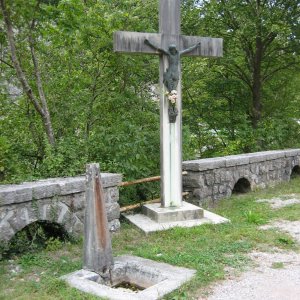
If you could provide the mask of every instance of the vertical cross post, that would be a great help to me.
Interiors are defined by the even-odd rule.
[[[181,79],[180,60],[181,55],[212,57],[218,57],[222,56],[222,39],[217,38],[190,36],[184,36],[180,34],[180,0],[159,0],[159,33],[124,32],[120,31],[114,33],[114,52],[154,54],[160,56],[160,92],[161,96],[160,103],[160,143],[161,147],[160,152],[161,176],[161,207],[180,207],[182,204],[182,120]],[[172,89],[177,93],[176,108],[178,114],[176,118],[171,122],[169,118],[170,112],[170,101],[167,93],[172,94]],[[168,81],[166,87],[166,79],[173,76],[175,72],[175,78]],[[177,51],[174,55],[173,50]],[[174,82],[178,82],[177,86]]]
[[[161,92],[160,109],[160,138],[161,152],[160,156],[161,176],[161,205],[164,207],[172,207],[170,206],[180,207],[182,203],[182,135],[181,90],[181,79],[180,77],[177,87],[177,103],[178,115],[175,123],[170,123],[168,113],[169,101],[166,95],[168,92],[163,82],[163,77],[164,73],[168,67],[168,61],[166,55],[160,55],[160,86],[162,90]],[[159,31],[162,36],[161,45],[163,49],[168,49],[169,45],[172,44],[179,45],[180,25],[180,0],[161,0],[159,10]],[[182,73],[178,70],[180,75]]]

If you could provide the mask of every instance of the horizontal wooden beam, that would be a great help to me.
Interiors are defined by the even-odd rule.
[[[194,36],[186,36],[182,35],[180,39],[180,45],[179,49],[182,50],[186,49],[200,42],[201,43],[200,47],[197,48],[191,52],[187,53],[189,54],[183,54],[186,56],[191,56],[212,57],[222,57],[223,55],[223,39],[221,38],[202,37]]]
[[[148,39],[153,43],[157,45],[161,45],[161,34],[153,33],[126,32],[124,31],[116,31],[118,32],[114,32],[114,52],[129,53],[133,53],[131,54],[138,53],[151,54],[155,54],[159,55],[159,52],[156,51],[144,43],[145,39]]]
[[[156,177],[152,177],[140,179],[132,181],[122,182],[119,184],[117,185],[122,187],[126,186],[129,186],[141,183],[145,183],[149,182],[158,181],[161,179],[161,176],[154,176]]]
[[[161,47],[167,50],[170,44],[175,44],[179,45],[178,49],[181,51],[190,47],[200,42],[202,44],[193,51],[184,55],[189,56],[216,57],[223,57],[223,39],[219,38],[204,37],[190,36],[181,36],[151,33],[129,32],[119,31],[114,33],[114,51],[124,53],[135,53],[154,54],[159,55],[159,52],[145,44],[145,39],[149,39],[152,43],[158,47]]]

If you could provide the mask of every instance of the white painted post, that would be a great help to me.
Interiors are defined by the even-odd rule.
[[[182,156],[181,125],[182,121],[181,106],[181,80],[179,80],[177,88],[177,101],[176,105],[178,110],[178,115],[175,123],[170,123],[168,114],[169,102],[168,98],[166,95],[167,91],[163,82],[163,75],[168,67],[168,59],[164,56],[160,58],[160,84],[162,92],[161,95],[161,126],[160,130],[161,138],[161,205],[164,207],[180,207],[182,204]],[[162,35],[162,48],[167,49],[171,43],[170,38],[164,38],[167,36],[173,36],[173,43],[179,46],[180,22],[180,0],[160,0],[160,32]]]

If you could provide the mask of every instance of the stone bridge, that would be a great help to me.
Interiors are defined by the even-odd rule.
[[[83,232],[84,209],[85,199],[85,176],[80,177],[58,178],[42,180],[14,185],[0,185],[0,241],[9,241],[15,234],[26,226],[37,221],[46,221],[62,225],[67,232],[75,236]],[[110,230],[115,231],[119,229],[120,225],[119,221],[120,209],[118,202],[119,198],[119,192],[118,185],[122,180],[122,176],[118,174],[101,173],[101,177],[105,195],[106,207]]]
[[[293,150],[271,151],[189,161],[183,162],[183,170],[187,171],[187,175],[183,176],[183,189],[191,194],[188,200],[201,207],[204,203],[213,204],[222,198],[228,197],[235,192],[244,192],[273,185],[283,181],[288,181],[294,173],[300,175],[300,149]],[[49,179],[15,185],[0,185],[0,241],[8,241],[19,231],[28,225],[37,221],[46,221],[63,225],[66,231],[74,235],[82,234],[83,228],[85,193],[85,176],[78,177]],[[118,230],[120,226],[119,219],[120,214],[119,199],[119,190],[118,186],[122,180],[122,176],[118,174],[107,174],[101,174],[105,195],[106,207],[110,229],[112,231]]]
[[[270,151],[228,156],[190,161],[183,162],[183,170],[187,171],[187,175],[183,177],[183,190],[190,193],[190,201],[197,205],[202,206],[203,204],[214,205],[220,199],[229,197],[234,193],[241,193],[274,185],[281,182],[290,180],[291,176],[296,175],[300,175],[300,149],[295,149],[291,150]]]

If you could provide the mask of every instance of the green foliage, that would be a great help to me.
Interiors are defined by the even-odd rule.
[[[158,83],[158,57],[122,55],[113,53],[113,32],[119,30],[146,32],[158,32],[158,0],[91,1],[61,0],[48,0],[40,1],[34,0],[26,1],[6,1],[11,15],[19,57],[34,92],[38,93],[31,56],[28,45],[28,35],[31,31],[35,39],[35,49],[40,68],[42,81],[50,112],[56,139],[55,147],[49,146],[42,122],[32,105],[20,91],[15,72],[8,64],[1,63],[0,83],[0,182],[7,183],[49,177],[83,174],[86,162],[99,161],[102,171],[117,172],[124,174],[124,180],[131,180],[159,174],[159,104],[152,96],[149,88]],[[270,40],[262,61],[262,117],[255,129],[251,119],[253,113],[251,81],[254,65],[249,50],[254,49],[259,19],[255,14],[254,1],[182,1],[182,32],[188,35],[219,36],[224,38],[224,57],[214,60],[210,58],[184,58],[182,62],[183,80],[183,159],[190,159],[299,146],[299,93],[300,83],[299,70],[293,67],[298,58],[299,44],[298,7],[296,1],[274,1],[264,1],[265,5],[258,16],[263,16],[261,36]],[[156,197],[159,189],[155,184],[122,190],[122,203]],[[11,64],[6,37],[1,30],[0,39],[3,60]],[[29,30],[34,17],[36,24],[34,31]]]
[[[39,221],[31,224],[22,229],[21,231],[17,232],[7,245],[0,250],[0,254],[5,258],[11,257],[24,253],[32,253],[45,248],[50,251],[59,250],[67,240],[73,240],[63,229],[60,225],[53,223]],[[26,255],[24,259],[26,260]]]
[[[279,243],[283,245],[294,245],[295,243],[295,242],[292,238],[288,237],[279,237],[278,240]]]
[[[213,61],[202,60],[198,63],[194,58],[192,63],[186,64],[183,75],[184,82],[185,120],[190,126],[195,142],[197,156],[213,156],[249,152],[286,147],[298,147],[299,125],[294,121],[299,117],[298,106],[294,104],[299,101],[299,70],[295,69],[299,62],[296,54],[299,49],[299,35],[297,29],[299,10],[299,5],[294,1],[267,1],[240,1],[236,0],[224,1],[214,1],[185,1],[183,15],[185,21],[183,25],[185,34],[222,37],[224,41],[224,54],[223,58]],[[262,38],[263,52],[261,58],[257,50],[259,46],[256,42]],[[258,89],[260,94],[259,99],[254,98]],[[255,77],[259,83],[254,83]],[[294,130],[287,130],[290,126]]]
[[[244,211],[244,215],[247,222],[251,224],[255,224],[258,225],[266,223],[265,222],[265,221],[261,215],[257,213],[250,210],[245,212]]]
[[[156,31],[157,17],[153,18],[153,1],[121,1],[117,2],[105,1],[44,1],[37,11],[36,1],[32,0],[28,5],[19,1],[10,6],[14,25],[21,33],[16,36],[18,49],[22,51],[22,64],[25,69],[32,70],[30,55],[26,48],[27,23],[34,16],[38,19],[35,34],[38,38],[36,48],[41,68],[42,79],[50,110],[57,142],[54,148],[47,143],[44,130],[33,108],[19,94],[12,99],[8,96],[9,92],[5,85],[1,87],[3,91],[3,111],[5,118],[0,120],[3,129],[0,143],[1,151],[0,179],[4,182],[14,182],[39,178],[74,175],[83,173],[87,162],[96,161],[100,163],[102,171],[123,173],[125,181],[159,174],[159,107],[157,102],[152,100],[149,90],[153,75],[158,69],[158,61],[154,64],[149,62],[154,59],[141,57],[134,58],[127,56],[115,55],[112,50],[112,35],[114,31],[122,29],[127,30]],[[4,71],[1,76],[11,77],[11,69],[3,65]],[[132,191],[134,199],[138,191]],[[13,80],[12,85],[18,85]]]
[[[173,297],[172,300],[187,300],[188,298],[188,296],[186,292],[181,292],[180,294]]]
[[[45,242],[46,246],[46,250],[51,251],[56,251],[62,248],[63,246],[63,244],[61,240],[57,238],[51,237]]]
[[[88,160],[87,159],[87,155],[85,149],[85,143],[79,138],[71,137],[67,137],[58,141],[55,149],[48,144],[45,145],[44,153],[44,157],[41,162],[36,164],[36,168],[34,172],[34,177],[39,178],[69,176],[73,176],[82,173]]]
[[[4,179],[4,174],[10,174],[13,172],[13,168],[14,164],[12,163],[13,157],[13,153],[11,153],[10,148],[11,147],[8,140],[4,137],[0,137],[0,181],[3,181]]]

